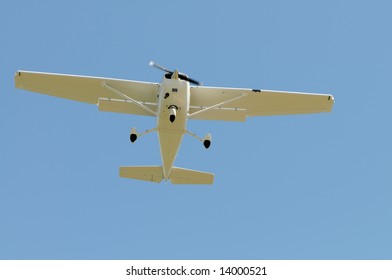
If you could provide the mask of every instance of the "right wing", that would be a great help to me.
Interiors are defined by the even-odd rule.
[[[334,101],[333,95],[327,94],[317,94],[297,92],[292,92],[265,90],[246,89],[238,88],[229,88],[211,87],[197,86],[191,88],[190,114],[190,118],[196,119],[213,120],[238,121],[245,121],[246,117],[255,116],[287,115],[290,114],[305,114],[327,112],[331,112]],[[221,104],[218,108],[215,106]]]
[[[100,110],[105,111],[152,116],[154,115],[141,107],[144,106],[155,112],[156,108],[157,95],[159,84],[153,83],[97,77],[58,74],[24,71],[18,71],[15,75],[15,85],[17,88],[81,102],[93,104],[98,104]],[[109,87],[129,97],[130,99],[115,93],[113,90],[108,90]],[[135,106],[134,100],[143,106]]]

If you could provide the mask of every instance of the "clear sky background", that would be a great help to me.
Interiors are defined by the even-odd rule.
[[[0,15],[0,259],[392,259],[392,148],[391,123],[392,5],[389,1],[77,1],[2,1]],[[163,73],[147,65],[151,59],[171,69],[176,68],[209,86],[240,87],[309,92],[330,93],[336,98],[333,113],[327,114],[250,118],[244,123],[190,121],[188,129],[202,136],[212,132],[213,142],[209,151],[189,136],[185,136],[175,166],[215,172],[214,186],[175,186],[168,183],[157,184],[118,178],[118,167],[126,165],[159,165],[160,158],[157,134],[150,134],[133,144],[129,142],[129,131],[134,125],[140,132],[154,127],[155,118],[99,112],[95,106],[14,89],[13,75],[16,69],[98,76],[159,82]]]

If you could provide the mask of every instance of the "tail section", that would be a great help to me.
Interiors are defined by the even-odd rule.
[[[213,184],[214,178],[214,174],[210,173],[187,169],[182,168],[172,167],[169,178],[172,184]],[[130,167],[120,167],[120,177],[127,178],[135,179],[160,183],[164,177],[162,166],[132,166]]]
[[[124,178],[128,178],[140,180],[149,181],[157,183],[161,182],[164,177],[163,174],[163,170],[161,166],[132,166],[130,167],[120,167],[119,175]]]
[[[170,179],[173,185],[174,184],[213,184],[214,178],[214,174],[210,173],[193,170],[175,167],[173,167],[171,172],[170,175]]]

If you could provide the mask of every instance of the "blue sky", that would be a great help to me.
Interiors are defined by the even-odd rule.
[[[391,103],[392,23],[390,1],[139,1],[6,1],[0,11],[0,98],[0,259],[392,259]],[[151,59],[169,68],[176,68],[209,86],[241,87],[310,92],[331,93],[335,95],[335,105],[331,114],[251,118],[244,123],[189,121],[189,129],[200,135],[212,132],[213,142],[209,151],[191,137],[185,136],[175,166],[215,172],[214,186],[174,186],[168,183],[156,184],[118,178],[118,166],[161,164],[157,136],[152,134],[131,145],[128,132],[135,125],[140,131],[154,127],[155,119],[101,112],[94,106],[14,89],[13,74],[18,69],[88,75],[159,82],[163,73],[147,66]]]

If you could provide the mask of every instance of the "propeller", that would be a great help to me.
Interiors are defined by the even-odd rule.
[[[173,72],[158,64],[153,61],[150,61],[149,64],[149,66],[154,67],[168,73],[172,74]]]
[[[202,85],[202,83],[183,74],[179,73],[179,78],[183,80],[187,81],[193,84],[200,86]],[[149,64],[149,66],[154,67],[165,72],[170,73],[168,74],[172,74],[175,72],[170,70],[158,64],[153,61],[150,61]]]

